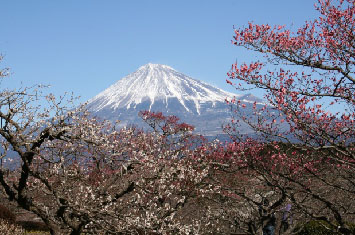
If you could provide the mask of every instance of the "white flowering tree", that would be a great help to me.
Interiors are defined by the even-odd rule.
[[[36,86],[35,87],[12,90],[0,90],[0,114],[1,124],[0,129],[2,153],[1,157],[0,182],[3,191],[9,199],[16,202],[21,207],[36,214],[50,228],[51,234],[79,234],[83,232],[116,234],[121,233],[188,233],[199,230],[201,225],[197,220],[189,221],[188,210],[184,209],[188,205],[194,204],[201,193],[210,190],[212,186],[203,182],[207,176],[209,165],[201,164],[199,149],[195,147],[203,141],[191,134],[192,127],[179,121],[174,117],[168,117],[147,112],[141,113],[142,117],[155,131],[147,132],[134,128],[116,130],[115,126],[108,122],[95,120],[86,110],[84,105],[74,109],[74,97],[56,99],[53,95],[44,93],[44,87]],[[7,71],[3,70],[0,75],[5,78]],[[16,153],[16,156],[8,157],[9,152]],[[48,103],[42,108],[43,100]]]

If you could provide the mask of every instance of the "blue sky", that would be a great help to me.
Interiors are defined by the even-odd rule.
[[[194,78],[202,80],[229,91],[234,91],[225,81],[227,72],[235,61],[241,62],[255,60],[255,54],[232,45],[233,26],[237,28],[246,26],[248,22],[289,25],[291,29],[295,29],[306,21],[315,18],[317,13],[314,8],[315,0],[250,0],[246,1],[238,0],[174,0],[127,1],[113,0],[30,0],[1,0],[0,36],[0,52],[5,58],[0,67],[7,66],[11,68],[11,76],[2,83],[2,87],[14,88],[21,85],[28,86],[36,84],[50,84],[52,93],[59,95],[67,91],[79,96],[83,102],[99,93],[118,80],[134,71],[139,67],[149,62],[166,64]]]

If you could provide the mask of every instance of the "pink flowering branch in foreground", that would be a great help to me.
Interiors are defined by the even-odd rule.
[[[236,29],[232,43],[237,46],[258,52],[263,56],[260,61],[243,64],[234,63],[226,81],[240,91],[247,85],[264,90],[267,104],[253,104],[253,116],[243,116],[244,103],[237,100],[229,101],[233,108],[237,117],[248,125],[269,143],[263,156],[255,155],[251,161],[257,161],[261,170],[259,173],[271,177],[272,186],[283,190],[289,199],[293,201],[304,215],[323,220],[331,224],[335,221],[344,233],[349,233],[344,222],[353,220],[355,205],[346,199],[355,197],[354,179],[355,171],[355,9],[355,1],[351,0],[339,1],[319,0],[316,9],[320,14],[319,18],[306,22],[304,26],[293,32],[282,26],[258,25],[250,22],[248,27]],[[238,136],[239,121],[235,120],[225,127],[229,134]],[[326,210],[321,210],[311,207],[312,203]],[[255,167],[253,162],[249,167]]]

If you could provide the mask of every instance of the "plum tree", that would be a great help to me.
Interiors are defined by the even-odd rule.
[[[355,74],[354,70],[355,56],[355,2],[351,0],[339,1],[319,0],[316,8],[320,15],[318,19],[306,22],[304,26],[293,32],[282,26],[258,25],[250,22],[248,27],[235,30],[233,44],[262,54],[261,60],[247,64],[233,64],[227,82],[240,90],[255,88],[264,90],[268,105],[254,103],[254,117],[246,117],[242,115],[243,105],[239,100],[232,100],[235,112],[258,133],[267,144],[263,155],[254,155],[251,167],[257,167],[260,176],[264,177],[265,183],[282,192],[304,216],[323,220],[345,233],[349,233],[345,221],[354,221],[355,206],[353,202],[355,197],[354,177],[355,173]],[[229,126],[229,130],[237,135],[238,123],[234,122]]]
[[[144,232],[167,233],[183,231],[187,233],[195,228],[191,224],[182,224],[177,212],[197,196],[194,185],[199,185],[206,175],[205,166],[197,164],[195,150],[192,146],[196,139],[191,133],[193,127],[179,122],[176,117],[168,117],[147,112],[141,113],[144,120],[151,124],[156,123],[154,132],[144,131],[134,127],[117,130],[112,123],[96,119],[87,112],[85,105],[74,107],[74,97],[56,99],[52,94],[45,94],[43,86],[33,86],[35,87],[11,90],[5,89],[0,92],[1,145],[3,152],[1,156],[0,181],[3,193],[11,200],[16,202],[21,207],[36,214],[49,228],[52,234],[79,234],[83,232],[98,233],[137,233]],[[1,77],[6,76],[6,70],[2,70]],[[43,100],[49,102],[42,108]],[[9,152],[17,154],[9,157]]]

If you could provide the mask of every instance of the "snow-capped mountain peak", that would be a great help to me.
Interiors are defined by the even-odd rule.
[[[167,65],[159,64],[149,63],[140,67],[139,68],[138,70],[152,70],[157,69],[159,70],[164,69],[176,71],[176,70],[171,67]]]
[[[184,122],[188,123],[194,126],[197,133],[208,136],[215,136],[224,133],[222,126],[230,121],[232,113],[229,106],[225,101],[226,98],[231,99],[235,97],[247,106],[243,111],[248,115],[252,115],[252,105],[256,102],[258,103],[262,101],[250,94],[244,95],[239,95],[224,91],[218,88],[198,80],[196,80],[166,65],[149,63],[138,68],[138,70],[128,75],[115,83],[111,86],[88,101],[88,108],[94,116],[111,121],[120,120],[118,125],[122,127],[133,124],[143,128],[147,126],[138,115],[138,111],[148,110],[157,112],[161,112],[165,115],[174,115],[180,118]],[[246,125],[240,131],[246,132],[250,131]]]
[[[215,87],[187,76],[166,65],[148,63],[140,68],[136,71],[123,78],[99,94],[89,101],[94,112],[97,112],[108,107],[115,110],[124,108],[126,109],[135,108],[144,102],[150,103],[148,109],[151,110],[155,103],[159,101],[164,104],[167,110],[172,101],[177,99],[178,103],[188,112],[201,114],[201,105],[208,102],[214,104],[217,102],[222,102],[227,98],[231,98],[238,95],[224,91]]]

